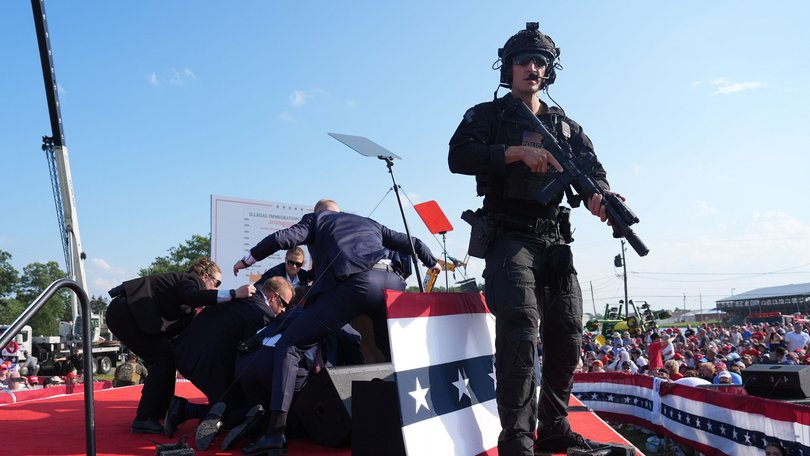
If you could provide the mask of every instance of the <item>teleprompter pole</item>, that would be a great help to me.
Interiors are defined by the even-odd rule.
[[[413,239],[405,215],[399,191],[399,187],[396,182],[393,170],[393,158],[386,156],[379,156],[380,159],[385,161],[391,177],[395,194],[403,221],[406,233],[408,237],[411,249],[411,256],[420,292],[424,292],[424,286],[422,280]]]

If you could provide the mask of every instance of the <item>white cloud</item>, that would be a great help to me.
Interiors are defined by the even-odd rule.
[[[311,96],[305,92],[301,90],[295,90],[290,96],[290,106],[295,107],[303,106],[308,100]]]
[[[162,76],[155,72],[148,74],[146,78],[149,85],[156,87],[161,85],[163,81],[168,81],[168,84],[175,86],[182,86],[197,79],[197,77],[191,69],[187,68],[180,70],[172,68],[168,68]]]
[[[740,82],[736,82],[732,81],[727,78],[718,78],[709,82],[718,89],[711,95],[722,95],[734,93],[746,90],[751,90],[765,87],[767,85],[763,82],[756,81]]]
[[[57,91],[60,96],[63,95],[67,94],[67,92],[65,88],[61,84],[57,83]]]
[[[197,79],[196,75],[194,74],[192,70],[188,68],[183,68],[185,69],[179,71],[175,69],[169,69],[172,75],[170,79],[170,84],[175,85],[184,85],[188,82]]]
[[[295,120],[286,110],[278,115],[278,118],[283,121],[286,122],[294,123],[296,121]]]
[[[324,90],[319,88],[315,88],[308,90],[295,90],[289,97],[291,107],[298,107],[302,106],[307,103],[311,100],[316,96],[323,96],[330,97],[330,94]]]
[[[706,201],[701,200],[696,202],[697,211],[697,215],[704,216],[716,214],[719,210],[717,208],[711,205]]]
[[[359,104],[356,100],[351,99],[347,99],[349,100],[346,100],[346,105],[351,108],[356,108],[360,105]]]
[[[86,275],[88,279],[88,289],[87,291],[90,296],[100,296],[108,298],[107,291],[127,280],[134,278],[135,274],[131,273],[123,268],[112,266],[106,260],[99,258],[89,258],[86,262]]]

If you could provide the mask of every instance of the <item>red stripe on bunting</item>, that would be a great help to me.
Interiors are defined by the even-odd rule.
[[[663,426],[655,425],[644,419],[635,416],[611,412],[601,411],[597,414],[606,420],[611,421],[636,425],[646,428],[657,434],[664,435],[685,444],[691,448],[699,451],[706,456],[725,456],[725,453],[719,449],[710,446],[684,437],[670,431]]]
[[[660,396],[675,395],[691,400],[709,404],[719,407],[744,412],[762,414],[769,418],[782,421],[794,422],[810,426],[810,413],[803,408],[787,403],[745,394],[725,392],[714,389],[695,387],[671,383],[663,383],[660,388]],[[645,375],[628,375],[620,373],[612,372],[608,373],[576,373],[573,381],[581,383],[608,383],[630,385],[651,389],[653,388],[653,378]]]
[[[443,316],[466,314],[490,313],[482,293],[423,293],[403,292],[391,290],[385,290],[389,319]]]
[[[771,419],[797,423],[810,426],[810,415],[806,407],[750,395],[740,395],[709,390],[704,388],[673,384],[663,384],[659,393],[663,396],[670,394],[732,410],[750,413],[761,414]]]

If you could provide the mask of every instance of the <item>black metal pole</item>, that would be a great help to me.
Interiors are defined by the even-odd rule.
[[[395,180],[393,169],[393,160],[391,157],[379,156],[379,158],[385,161],[393,182],[393,187],[397,200],[407,236],[410,244],[412,256],[412,260],[420,292],[424,292],[424,285],[422,281],[420,270],[414,244],[404,212],[399,192],[399,188]]]
[[[446,232],[441,232],[443,245],[443,253],[445,265],[445,270],[446,288],[446,292],[449,292],[449,271],[447,267],[448,260],[447,256],[446,243]]]
[[[625,318],[629,318],[629,304],[627,284],[627,272],[625,254],[625,241],[621,239],[621,249],[623,269],[624,283],[625,308]]]

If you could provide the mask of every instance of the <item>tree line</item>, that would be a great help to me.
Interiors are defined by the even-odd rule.
[[[67,277],[67,273],[61,269],[56,261],[29,263],[20,272],[11,264],[12,254],[0,249],[0,324],[10,324],[54,281]],[[158,257],[148,266],[139,270],[138,277],[161,273],[186,271],[194,260],[202,256],[208,256],[210,251],[210,237],[193,234],[190,239],[168,249],[168,255]],[[69,291],[63,290],[54,295],[37,313],[29,322],[34,335],[58,335],[59,321],[68,321],[72,320]],[[92,313],[103,313],[109,303],[108,296],[90,296],[90,304]]]

